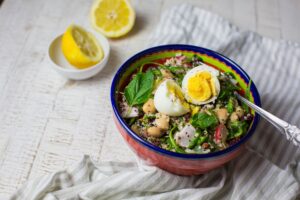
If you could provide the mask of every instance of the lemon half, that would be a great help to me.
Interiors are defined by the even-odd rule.
[[[103,51],[96,38],[90,33],[81,27],[76,25],[70,25],[67,29],[62,38],[62,50],[65,57],[68,61],[71,64],[77,68],[82,69],[89,67],[96,64],[97,63],[101,60],[103,59],[104,55]]]
[[[128,33],[132,28],[134,24],[135,20],[135,11],[127,0],[96,0],[92,7],[91,14],[91,22],[94,28],[103,34],[108,37],[115,38],[122,36]]]

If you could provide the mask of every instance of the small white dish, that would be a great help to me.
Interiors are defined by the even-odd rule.
[[[52,67],[59,73],[67,78],[75,80],[82,80],[87,79],[95,75],[101,71],[107,63],[109,57],[110,49],[109,43],[107,39],[102,35],[100,33],[96,33],[92,32],[100,44],[103,50],[104,54],[104,58],[98,63],[92,66],[85,69],[78,69],[71,65],[66,59],[63,54],[61,47],[62,35],[60,35],[53,40],[49,46],[48,55]]]

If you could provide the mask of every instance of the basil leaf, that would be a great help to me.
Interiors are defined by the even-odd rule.
[[[136,75],[126,87],[124,91],[124,94],[127,101],[130,106],[141,104],[147,101],[151,95],[153,89],[154,81],[154,76],[152,72],[148,71],[145,73],[140,72],[136,74]]]
[[[217,125],[218,124],[218,120],[216,116],[213,114],[210,115],[206,113],[198,113],[192,116],[191,123],[195,128],[204,129],[211,127],[213,127]]]

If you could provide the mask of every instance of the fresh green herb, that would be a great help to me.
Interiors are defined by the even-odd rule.
[[[215,127],[218,123],[218,120],[216,116],[212,113],[210,115],[206,113],[199,112],[192,116],[191,123],[195,128],[204,129],[211,127]]]
[[[165,65],[155,62],[149,62],[142,64],[139,71],[142,72],[143,72],[145,64],[146,65],[150,65],[148,64],[156,65],[161,67],[165,67]]]
[[[139,72],[143,72],[143,69],[145,65],[150,64],[156,65],[164,67],[164,65],[159,63],[153,62],[148,62],[143,64],[142,64],[140,68]]]
[[[174,139],[174,135],[173,137],[174,132],[178,129],[177,126],[175,126],[170,130],[169,135],[169,141],[173,149],[175,149],[176,152],[181,153],[185,153],[185,152],[182,148],[177,145]]]
[[[154,68],[152,69],[151,70],[155,76],[161,77],[162,75],[161,71],[157,69]]]
[[[201,134],[199,134],[195,135],[195,136],[190,142],[188,146],[189,149],[193,149],[196,145],[198,142],[200,135]]]
[[[203,143],[208,141],[208,136],[200,136],[198,142],[197,140],[197,145],[202,145]]]
[[[246,89],[245,94],[245,98],[249,100],[250,98],[250,91],[252,82],[251,78]],[[248,113],[249,113],[249,107],[244,103],[243,102],[242,106],[244,110]]]
[[[128,122],[129,127],[130,126],[136,122],[137,118],[130,118]]]
[[[203,60],[202,57],[199,56],[195,54],[191,57],[187,58],[187,61],[190,62],[196,62],[194,61],[202,62],[203,64]]]
[[[166,66],[166,70],[167,69],[173,73],[175,73],[175,74],[179,72],[177,71],[181,71],[186,69],[184,67],[176,66]]]
[[[234,121],[229,124],[229,134],[227,139],[230,139],[238,137],[242,135],[247,132],[248,127],[248,123],[245,121]]]
[[[226,75],[229,77],[234,79],[235,78],[234,73],[230,72],[225,72],[225,76]]]
[[[231,96],[234,96],[234,91],[238,90],[239,88],[235,85],[230,82],[232,81],[222,81],[220,95],[219,93],[219,97],[218,99],[227,101]]]
[[[143,118],[141,119],[146,120],[148,120],[151,119],[149,120],[154,119],[157,117],[153,114],[144,114]]]
[[[176,76],[178,84],[181,85],[182,83],[183,77],[184,79],[184,74],[177,74]]]
[[[235,98],[231,97],[229,99],[226,107],[229,114],[230,113],[231,114],[234,110],[234,106],[235,102],[234,104]]]
[[[152,72],[148,71],[145,73],[140,72],[136,74],[136,75],[126,87],[124,91],[124,94],[127,101],[130,106],[141,104],[147,101],[151,95],[153,89],[154,83],[154,76]]]

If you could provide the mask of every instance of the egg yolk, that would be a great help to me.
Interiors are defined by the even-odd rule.
[[[189,109],[190,108],[188,103],[185,101],[184,96],[180,89],[181,88],[177,88],[176,85],[173,85],[169,83],[167,83],[167,88],[168,92],[178,99],[180,100],[181,105],[185,107],[187,109]]]
[[[196,73],[194,76],[193,76],[188,79],[187,90],[188,90],[188,94],[193,100],[200,101],[204,101],[209,100],[212,96],[216,96],[216,91],[214,81],[212,76],[209,72],[205,71],[204,71]]]

